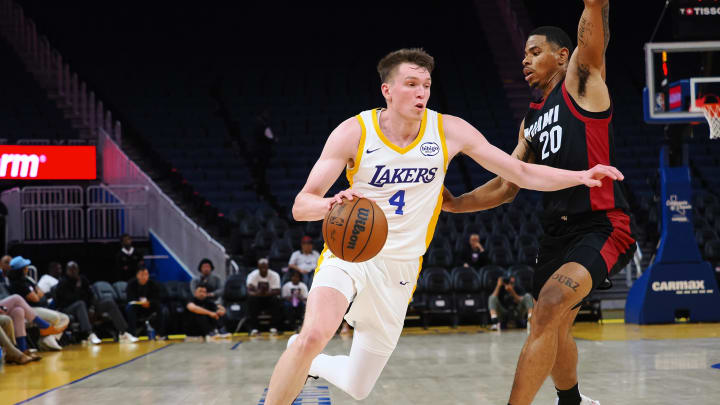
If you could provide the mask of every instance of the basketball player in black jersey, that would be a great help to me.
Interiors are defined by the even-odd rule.
[[[599,404],[579,393],[577,377],[577,348],[570,331],[581,301],[592,291],[625,266],[634,253],[636,246],[628,214],[628,205],[619,183],[605,179],[602,186],[594,189],[579,187],[544,193],[544,210],[541,219],[545,235],[541,238],[532,294],[537,301],[531,321],[531,331],[520,356],[509,402],[513,405],[530,404],[548,375],[552,377],[558,392],[558,405]],[[577,47],[571,52],[572,44],[567,34],[557,27],[540,27],[531,33],[526,43],[523,73],[529,85],[542,92],[542,99],[532,103],[519,131],[519,142],[513,154],[517,159],[569,170],[583,170],[598,164],[611,165],[615,164],[611,101],[605,81],[605,52],[609,39],[609,0],[584,0],[585,6],[578,26]],[[465,212],[489,209],[513,200],[519,188],[499,176],[470,192],[455,198],[446,190],[442,209],[452,212]]]

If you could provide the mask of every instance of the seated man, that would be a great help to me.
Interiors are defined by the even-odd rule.
[[[528,293],[524,292],[520,286],[515,284],[515,276],[508,279],[499,276],[496,287],[489,299],[489,307],[491,318],[491,330],[500,330],[501,324],[513,320],[522,326],[523,323],[527,322],[529,333],[529,320],[532,315],[533,303],[533,297]]]
[[[69,317],[63,313],[46,308],[47,299],[42,291],[32,279],[27,276],[28,272],[28,267],[32,262],[19,255],[11,260],[8,276],[10,283],[9,289],[12,294],[16,294],[24,298],[27,303],[32,306],[39,317],[51,325],[57,332],[51,336],[49,335],[43,337],[39,344],[40,348],[44,350],[53,350],[58,351],[63,349],[57,341],[69,324]]]
[[[480,236],[476,233],[472,233],[469,237],[468,245],[466,246],[461,259],[464,267],[472,267],[478,269],[490,263],[489,262],[488,253],[480,242]]]
[[[34,323],[40,330],[40,335],[46,337],[51,336],[58,333],[62,333],[63,329],[57,329],[52,325],[41,318],[34,308],[30,307],[26,301],[20,296],[15,294],[0,300],[0,307],[3,313],[8,315],[13,320],[13,331],[17,347],[21,351],[26,355],[30,357],[36,357],[35,354],[28,352],[26,323]]]
[[[250,336],[255,336],[259,334],[258,325],[258,317],[261,311],[265,310],[270,312],[271,318],[271,323],[270,334],[277,335],[282,324],[280,303],[278,297],[281,291],[280,277],[278,273],[269,269],[269,264],[267,258],[262,258],[258,260],[258,268],[249,274],[246,281],[249,296],[247,301],[248,313],[248,326],[250,330]]]
[[[307,300],[308,293],[308,289],[305,283],[301,282],[301,276],[299,272],[293,271],[291,274],[291,280],[284,284],[281,290],[281,294],[285,311],[285,316],[289,323],[290,327],[299,330],[299,323],[303,320],[305,309],[305,304]]]
[[[141,318],[147,318],[157,331],[157,335],[160,340],[166,340],[166,321],[169,316],[169,311],[162,303],[161,288],[156,281],[150,279],[149,272],[145,265],[140,265],[136,273],[136,278],[130,280],[127,286],[126,292],[128,303],[126,310],[130,334],[137,335],[137,320]]]
[[[185,327],[187,336],[225,337],[229,337],[229,334],[220,335],[217,331],[220,322],[220,318],[225,315],[225,308],[221,305],[216,304],[214,300],[208,297],[207,293],[208,287],[200,283],[196,288],[194,292],[194,299],[187,304],[185,314]]]
[[[304,275],[315,270],[319,256],[317,251],[313,250],[312,239],[310,236],[303,236],[301,240],[301,249],[292,253],[289,261],[288,268],[291,270],[297,271]]]
[[[198,270],[201,276],[193,278],[190,284],[191,292],[193,296],[198,285],[203,284],[207,287],[207,297],[217,301],[222,296],[223,288],[224,287],[221,279],[212,273],[214,270],[214,265],[210,259],[205,258],[200,261],[198,266]]]
[[[12,257],[8,255],[4,255],[0,260],[0,281],[6,288],[10,288],[10,284],[8,276],[11,269],[10,264]]]
[[[96,314],[107,313],[119,335],[120,342],[134,343],[139,340],[128,332],[128,326],[116,302],[112,299],[102,299],[96,300],[90,286],[89,280],[80,274],[79,265],[73,261],[69,261],[66,266],[66,274],[59,283],[55,291],[57,307],[68,313],[73,314],[80,324],[82,333],[86,334],[91,343],[96,344],[101,342],[93,332],[89,314],[93,308]]]

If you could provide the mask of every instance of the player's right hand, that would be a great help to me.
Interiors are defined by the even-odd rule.
[[[342,204],[343,197],[349,201],[352,201],[354,197],[361,198],[365,198],[362,194],[354,190],[350,189],[346,189],[338,193],[329,200],[327,206],[328,210],[332,209],[335,204]]]
[[[612,166],[597,164],[592,168],[581,173],[581,182],[588,187],[598,187],[602,186],[601,180],[606,177],[608,177],[613,180],[623,180],[624,176],[619,170]]]

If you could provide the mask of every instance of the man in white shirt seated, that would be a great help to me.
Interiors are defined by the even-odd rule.
[[[271,316],[271,326],[270,330],[271,335],[282,334],[282,311],[279,299],[278,300],[281,290],[281,281],[278,273],[269,269],[269,263],[267,258],[261,258],[258,262],[258,268],[248,275],[246,282],[249,297],[247,302],[248,310],[248,316],[247,320],[250,331],[250,336],[257,336],[259,333],[258,317],[262,311],[268,312]]]
[[[300,272],[303,275],[307,274],[315,270],[319,256],[319,253],[313,249],[312,240],[311,236],[304,236],[301,240],[301,249],[292,253],[290,258],[288,267],[292,272],[292,270]]]
[[[290,280],[284,284],[281,290],[281,294],[285,311],[285,318],[288,322],[290,327],[299,330],[301,322],[304,316],[305,306],[308,294],[308,289],[306,284],[302,282],[300,273],[296,271],[292,271]]]
[[[51,290],[54,287],[58,284],[59,280],[62,276],[62,265],[58,262],[50,262],[48,266],[48,270],[47,274],[43,275],[40,279],[37,284],[39,288],[44,292],[42,293],[48,294]]]

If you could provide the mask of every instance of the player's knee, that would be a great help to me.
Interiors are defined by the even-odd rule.
[[[537,304],[533,310],[533,316],[537,317],[538,323],[546,324],[555,322],[559,322],[571,307],[570,298],[562,289],[556,286],[545,286],[540,293]]]
[[[316,354],[321,352],[329,340],[332,338],[334,330],[329,333],[318,328],[312,328],[307,330],[303,329],[298,339],[302,353],[309,353]]]

